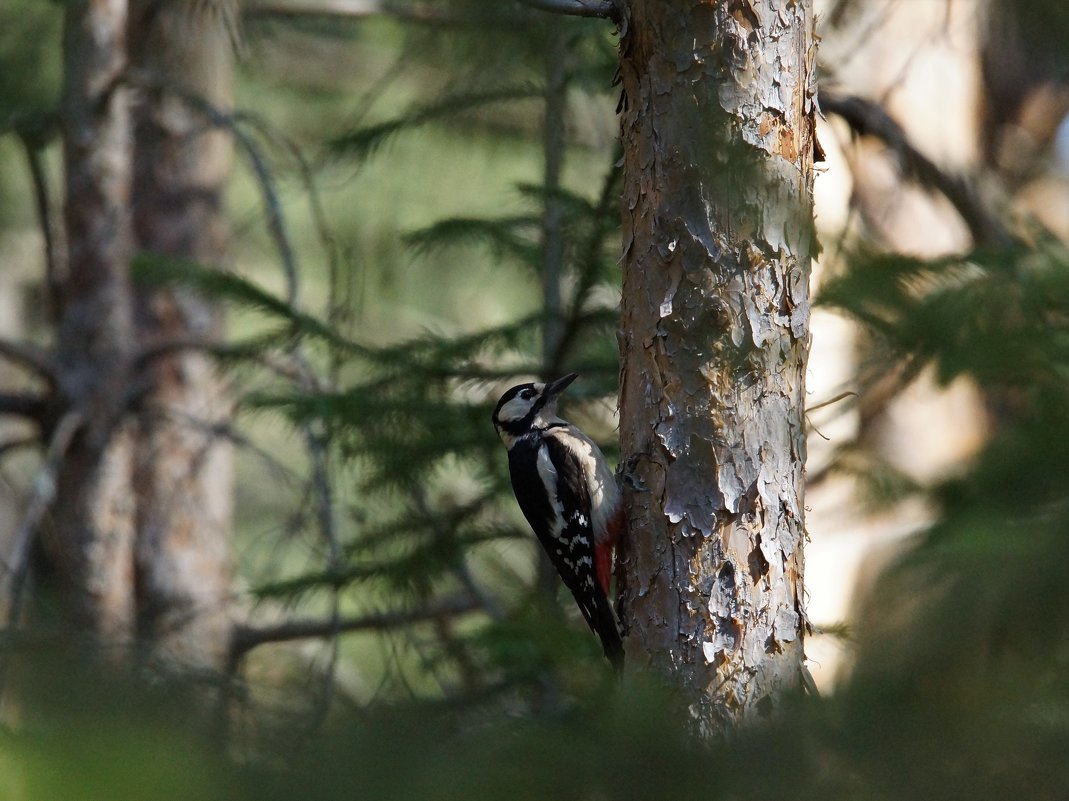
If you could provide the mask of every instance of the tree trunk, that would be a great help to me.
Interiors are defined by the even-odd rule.
[[[69,252],[57,341],[57,380],[61,406],[83,422],[67,450],[57,477],[52,534],[46,545],[57,566],[64,606],[74,626],[96,646],[130,643],[133,617],[132,564],[134,502],[130,488],[133,434],[125,415],[131,363],[132,321],[127,270],[131,246],[129,207],[130,185],[130,139],[127,91],[118,80],[126,65],[125,43],[127,12],[125,0],[71,0],[66,9],[64,37],[65,80],[62,104],[62,125],[66,186],[65,218]]]
[[[772,711],[780,693],[799,686],[803,671],[804,379],[809,337],[808,277],[814,242],[811,202],[815,143],[811,83],[815,57],[811,3],[782,0],[726,0],[712,4],[669,0],[631,0],[624,12],[620,70],[626,102],[621,125],[624,146],[621,437],[629,531],[620,552],[620,605],[630,663],[649,663],[683,691],[699,729],[707,734]]]
[[[221,671],[226,665],[231,629],[228,615],[231,472],[229,449],[217,431],[228,410],[220,376],[202,353],[186,351],[154,359],[138,374],[139,351],[172,340],[207,341],[220,335],[220,316],[212,304],[181,290],[135,291],[129,282],[129,265],[134,248],[211,263],[221,262],[227,245],[220,198],[229,163],[228,133],[212,128],[190,99],[226,106],[231,98],[228,29],[219,3],[136,1],[129,11],[124,0],[74,0],[66,11],[63,128],[67,188],[66,217],[69,264],[63,283],[57,350],[58,413],[83,421],[59,467],[51,535],[46,543],[71,620],[100,648],[126,647],[138,640],[141,652],[154,662]],[[130,79],[140,87],[132,117],[128,99]]]
[[[135,482],[138,503],[135,557],[137,585],[137,626],[142,646],[149,659],[213,670],[224,669],[229,645],[230,530],[232,479],[231,453],[226,439],[218,435],[217,426],[228,423],[229,407],[221,375],[204,353],[185,349],[155,360],[149,367],[151,389],[140,408]],[[229,132],[211,126],[194,104],[201,101],[226,110],[231,106],[231,51],[226,2],[133,0],[129,38],[131,60],[143,85],[135,111],[134,220],[136,243],[141,250],[218,265],[226,258],[227,234],[222,215],[222,191],[230,163]],[[221,315],[214,303],[182,289],[138,290],[135,311],[138,339],[147,346],[175,340],[211,341],[221,337]]]

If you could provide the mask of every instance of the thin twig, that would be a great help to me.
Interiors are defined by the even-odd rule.
[[[48,506],[55,496],[57,475],[63,458],[71,441],[83,422],[83,415],[75,410],[65,414],[55,429],[45,454],[44,462],[33,482],[33,488],[24,517],[12,538],[13,545],[7,566],[10,573],[15,574],[24,563],[31,536],[38,526]]]
[[[286,230],[280,197],[275,186],[274,178],[254,140],[243,129],[234,115],[217,107],[202,97],[184,90],[180,87],[160,80],[154,76],[138,71],[131,71],[126,78],[134,86],[155,91],[167,92],[204,117],[211,126],[228,131],[251,165],[258,185],[266,213],[268,229],[278,251],[286,282],[286,298],[289,306],[297,307],[298,273],[295,253]]]
[[[560,371],[555,359],[561,355],[559,346],[562,333],[562,285],[565,256],[564,211],[559,197],[566,146],[566,109],[569,78],[567,71],[569,44],[564,30],[558,25],[552,32],[546,55],[546,82],[543,130],[544,192],[542,219],[542,240],[543,328],[542,376],[546,381],[557,376]]]
[[[141,350],[136,356],[134,362],[135,372],[145,369],[156,361],[182,352],[193,351],[220,358],[247,357],[255,357],[256,352],[253,346],[222,343],[216,340],[197,337],[180,337],[155,343]]]
[[[811,406],[806,409],[807,412],[815,411],[832,405],[840,401],[850,397],[858,398],[860,397],[859,393],[852,391],[844,391],[831,398]]]
[[[34,480],[24,516],[12,537],[12,548],[5,566],[9,576],[9,605],[6,626],[11,630],[17,623],[20,615],[22,591],[25,583],[30,546],[43,518],[56,495],[58,474],[64,456],[73,438],[82,425],[84,418],[80,412],[70,411],[63,416],[54,431],[45,454],[44,461]]]
[[[47,288],[49,303],[48,313],[53,320],[58,319],[62,295],[61,288],[63,278],[59,252],[56,246],[47,181],[41,156],[42,146],[39,135],[23,131],[20,136],[30,173],[39,227],[42,233],[45,255],[45,284]]]
[[[578,263],[579,273],[577,284],[558,344],[558,351],[553,360],[558,364],[563,364],[567,352],[571,347],[585,316],[584,308],[597,281],[599,258],[609,232],[615,228],[617,221],[611,212],[616,206],[619,196],[618,186],[621,170],[617,165],[623,152],[619,146],[614,152],[612,162],[605,176],[594,212],[593,227],[590,236],[584,244],[583,251]]]
[[[331,289],[327,318],[331,324],[336,324],[340,312],[342,300],[338,297],[338,277],[341,271],[336,240],[330,226],[320,193],[316,184],[313,166],[305,156],[299,144],[283,134],[258,115],[252,114],[247,111],[236,111],[233,116],[235,122],[249,125],[268,141],[284,149],[295,162],[300,173],[302,187],[308,198],[312,221],[317,235],[328,260],[328,285]]]

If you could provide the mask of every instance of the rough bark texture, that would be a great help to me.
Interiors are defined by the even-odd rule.
[[[129,208],[130,182],[130,143],[127,92],[117,81],[126,63],[125,39],[127,15],[126,0],[73,0],[67,5],[64,36],[65,80],[62,111],[66,189],[65,218],[69,251],[57,342],[58,379],[62,405],[84,421],[64,457],[58,476],[52,535],[47,545],[56,562],[65,606],[78,629],[98,645],[131,642],[133,615],[132,594],[133,498],[130,489],[133,435],[124,417],[129,381],[132,320],[127,272],[131,243]]]
[[[231,511],[232,471],[229,445],[214,431],[229,415],[222,377],[203,353],[189,350],[168,354],[149,365],[152,389],[140,407],[135,479],[138,506],[135,550],[138,634],[149,658],[215,670],[224,669],[231,629],[227,601],[230,583],[229,539]],[[223,262],[228,238],[221,211],[223,185],[230,166],[229,133],[209,126],[191,99],[225,109],[231,105],[231,53],[225,3],[205,3],[200,0],[133,0],[129,39],[132,62],[144,84],[135,107],[134,222],[136,245],[142,250],[214,265]],[[210,301],[180,289],[137,291],[135,310],[138,339],[146,346],[176,340],[212,341],[221,335],[220,312]]]
[[[812,15],[809,0],[632,0],[624,11],[620,68],[626,104],[621,125],[625,152],[621,431],[629,534],[620,551],[621,606],[630,664],[649,663],[683,689],[699,729],[709,733],[772,710],[778,694],[799,684],[803,667],[803,565],[804,377],[809,335],[808,277],[813,240],[811,199],[814,132],[810,84],[814,61]]]

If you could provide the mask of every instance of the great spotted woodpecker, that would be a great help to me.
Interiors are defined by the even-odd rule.
[[[608,599],[613,549],[622,527],[620,495],[613,473],[597,445],[579,429],[556,416],[557,396],[578,377],[575,372],[550,383],[526,383],[511,388],[501,397],[492,415],[493,423],[508,452],[511,482],[520,508],[565,585],[570,590],[592,631],[600,638],[605,655],[617,670],[622,669],[624,653],[617,623]]]

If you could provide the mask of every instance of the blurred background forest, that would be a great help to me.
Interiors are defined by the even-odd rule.
[[[183,408],[179,421],[233,458],[232,515],[215,564],[195,562],[193,584],[219,586],[214,602],[230,626],[224,653],[191,653],[155,632],[145,640],[166,645],[120,672],[86,659],[77,635],[50,623],[48,529],[63,423],[32,400],[54,377],[42,352],[56,340],[53,285],[61,274],[63,173],[55,114],[62,87],[62,2],[6,0],[0,6],[0,320],[3,423],[0,433],[0,612],[0,793],[6,798],[647,798],[695,792],[719,798],[1067,798],[1069,785],[1069,250],[1069,8],[1060,0],[818,0],[820,140],[815,209],[822,248],[814,266],[806,557],[809,668],[820,690],[775,719],[709,745],[689,739],[686,710],[650,676],[614,681],[570,603],[559,603],[508,487],[506,460],[488,419],[499,393],[523,378],[580,372],[565,415],[595,434],[614,457],[620,247],[617,41],[607,21],[559,17],[518,2],[302,0],[187,4],[224,34],[193,53],[189,71],[234,77],[160,112],[214,133],[220,208],[195,224],[221,242],[212,252],[143,247],[133,263],[140,287],[225,314],[225,337],[146,340],[149,351],[195,350],[218,371],[221,403]],[[150,78],[136,78],[134,91],[157,92]]]

